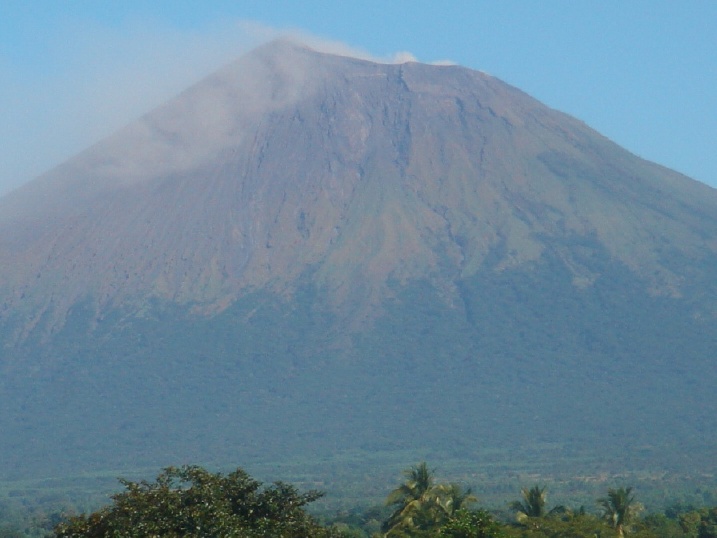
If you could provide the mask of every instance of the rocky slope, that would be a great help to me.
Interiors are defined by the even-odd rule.
[[[678,296],[691,268],[672,266],[676,256],[699,261],[717,250],[717,196],[713,190],[631,156],[578,121],[550,109],[488,75],[463,68],[415,64],[385,65],[317,53],[282,41],[266,46],[191,88],[171,102],[1,201],[0,210],[0,279],[7,312],[25,303],[62,312],[77,301],[89,297],[101,307],[151,297],[221,308],[246,290],[267,286],[284,291],[307,269],[338,303],[359,298],[374,302],[386,292],[386,282],[431,277],[451,301],[456,279],[475,274],[492,251],[503,249],[497,270],[537,261],[547,249],[554,249],[570,269],[575,287],[590,286],[601,274],[575,258],[570,249],[554,244],[569,238],[592,238],[642,279],[651,293]]]
[[[677,454],[673,439],[654,439],[669,430],[690,447],[702,446],[715,419],[710,351],[715,344],[717,220],[717,191],[634,156],[575,119],[551,109],[493,77],[461,67],[411,63],[388,65],[320,53],[290,42],[274,42],[252,52],[97,145],[0,200],[0,316],[3,428],[0,450],[12,461],[22,461],[22,447],[42,432],[52,442],[37,449],[36,460],[103,466],[103,461],[144,462],[201,454],[221,460],[231,445],[242,454],[281,453],[290,445],[314,452],[351,448],[360,430],[364,450],[449,445],[465,456],[465,435],[507,446],[555,441],[566,447],[627,446],[630,431],[652,420],[640,438],[664,456]],[[634,406],[619,427],[592,409],[596,402],[606,413]],[[443,405],[418,406],[404,384],[408,374],[422,400]],[[407,427],[411,420],[427,424],[421,437]],[[399,424],[391,413],[399,408],[406,414]]]

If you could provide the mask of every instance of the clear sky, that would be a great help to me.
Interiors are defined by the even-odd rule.
[[[552,107],[574,115],[633,152],[717,187],[717,1],[713,0],[454,0],[295,0],[0,0],[0,194],[29,180],[134,119],[208,73],[280,31],[297,30],[328,40],[341,42],[382,59],[405,50],[424,62],[448,60],[490,73],[518,87]]]

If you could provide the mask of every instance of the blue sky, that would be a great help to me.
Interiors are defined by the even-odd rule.
[[[633,152],[717,187],[717,1],[601,0],[390,1],[172,0],[0,0],[0,194],[29,180],[124,125],[218,67],[282,31],[297,31],[344,44],[383,59],[405,50],[424,62],[448,60],[490,73],[518,87],[551,106],[574,115]]]

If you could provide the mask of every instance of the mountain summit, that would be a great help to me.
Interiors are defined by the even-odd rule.
[[[374,300],[386,294],[386,283],[431,277],[450,296],[456,280],[476,274],[490,254],[500,250],[499,269],[537,261],[549,250],[564,259],[576,286],[588,286],[601,275],[560,244],[567,239],[589,238],[638,275],[653,294],[678,295],[685,278],[673,266],[665,244],[694,259],[715,253],[715,191],[629,155],[576,120],[551,110],[493,77],[460,67],[431,66],[415,63],[387,65],[328,55],[282,41],[269,44],[194,86],[175,99],[3,200],[0,207],[2,280],[5,295],[44,303],[47,308],[64,309],[86,296],[103,305],[153,296],[176,302],[225,305],[253,287],[289,288],[306,271],[339,302],[351,295]]]
[[[285,454],[289,445],[298,451],[377,450],[451,446],[462,457],[486,444],[462,450],[465,434],[503,447],[554,442],[567,447],[607,447],[617,453],[638,438],[656,448],[661,463],[675,454],[674,439],[662,442],[660,433],[670,428],[687,448],[702,447],[705,429],[715,424],[713,349],[717,308],[717,191],[633,155],[574,118],[549,108],[496,78],[463,67],[379,63],[321,53],[285,40],[260,47],[103,141],[0,200],[0,333],[3,345],[0,403],[4,409],[0,450],[13,461],[21,459],[18,448],[40,431],[55,443],[35,449],[37,459],[68,467],[157,462],[167,456],[223,460],[228,455]],[[589,409],[617,410],[635,404],[619,426]],[[406,425],[412,421],[425,425],[420,436]],[[531,417],[519,410],[532,404]]]

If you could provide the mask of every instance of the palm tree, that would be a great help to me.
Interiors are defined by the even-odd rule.
[[[448,485],[437,486],[441,489],[441,505],[448,517],[453,516],[457,511],[467,507],[468,505],[479,502],[477,497],[472,494],[472,488],[463,489],[459,484],[452,483]]]
[[[545,487],[542,488],[537,485],[531,488],[522,488],[521,492],[523,499],[522,501],[518,500],[511,503],[510,508],[515,511],[519,522],[523,522],[527,518],[539,518],[545,516],[545,507],[547,500],[547,495],[545,491]]]
[[[386,505],[398,505],[399,508],[404,507],[411,502],[419,499],[434,486],[434,471],[430,470],[425,462],[421,463],[408,469],[404,470],[403,474],[406,476],[407,480],[387,496]]]
[[[395,510],[384,524],[383,529],[386,537],[421,536],[433,536],[436,530],[446,523],[459,511],[478,501],[470,488],[465,489],[457,484],[435,484],[434,471],[429,469],[426,463],[422,462],[418,465],[405,470],[406,481],[390,493],[385,503],[390,506],[395,506]]]
[[[626,488],[609,489],[607,497],[598,499],[598,503],[603,511],[603,518],[616,530],[618,537],[622,538],[624,536],[625,526],[629,524],[642,509],[642,504],[635,502],[635,496],[631,495],[633,487]]]
[[[516,517],[519,523],[525,523],[528,518],[541,518],[556,514],[564,514],[568,511],[564,506],[560,505],[554,507],[550,510],[546,512],[547,497],[546,488],[536,485],[531,488],[521,488],[522,500],[515,501],[510,504],[510,508],[516,512]]]
[[[384,525],[385,536],[419,536],[428,535],[445,523],[459,510],[478,500],[470,488],[464,490],[459,484],[435,484],[433,473],[424,462],[404,471],[407,480],[389,494],[385,503],[396,508]]]
[[[399,536],[405,531],[425,530],[435,527],[444,519],[445,509],[443,505],[443,495],[445,486],[435,486],[434,481],[434,471],[429,469],[427,463],[423,462],[404,471],[407,480],[389,494],[386,501],[387,505],[396,507],[394,511],[384,525],[385,536]]]

